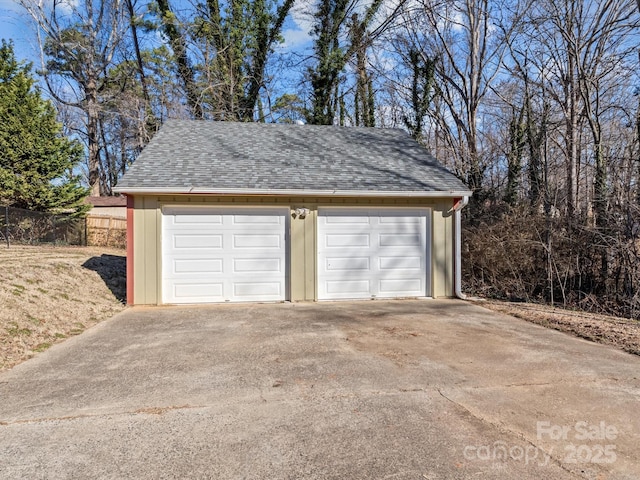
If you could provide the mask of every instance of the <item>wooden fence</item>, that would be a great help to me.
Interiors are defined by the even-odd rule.
[[[86,217],[86,233],[87,245],[120,248],[126,248],[127,221],[123,218],[108,216],[94,216],[90,215]]]

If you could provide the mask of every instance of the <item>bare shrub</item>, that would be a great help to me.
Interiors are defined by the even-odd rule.
[[[564,218],[548,216],[522,208],[496,208],[484,213],[477,222],[469,222],[463,233],[464,243],[463,277],[468,291],[486,297],[513,301],[544,302],[596,312],[609,313],[633,318],[638,316],[640,309],[638,287],[640,283],[640,242],[637,236],[638,212],[634,211],[625,217],[628,221],[611,221],[606,229],[581,224],[572,226]]]

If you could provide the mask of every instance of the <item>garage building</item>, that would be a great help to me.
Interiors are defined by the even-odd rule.
[[[460,211],[471,194],[464,184],[402,130],[324,126],[174,120],[166,122],[121,180],[116,190],[127,195],[128,235],[127,270],[127,300],[129,304],[178,304],[255,301],[302,301],[415,297],[449,297],[460,293]]]

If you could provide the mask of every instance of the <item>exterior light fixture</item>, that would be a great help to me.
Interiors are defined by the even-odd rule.
[[[303,219],[309,214],[310,210],[307,208],[301,207],[297,207],[299,208],[295,208],[294,213],[295,217],[297,217]]]

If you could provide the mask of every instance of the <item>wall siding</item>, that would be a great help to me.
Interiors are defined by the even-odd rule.
[[[316,297],[316,288],[314,280],[316,276],[315,236],[315,229],[317,213],[317,207],[304,204],[305,208],[309,208],[310,212],[305,218],[293,218],[291,222],[291,228],[290,237],[291,245],[290,268],[291,301],[313,301]],[[292,205],[294,210],[299,205]]]
[[[362,198],[336,197],[327,198],[315,197],[221,196],[200,195],[196,196],[179,195],[139,196],[134,197],[134,291],[135,304],[162,304],[161,292],[162,252],[161,246],[162,218],[162,206],[181,204],[206,204],[214,206],[227,206],[252,204],[258,206],[289,206],[292,211],[299,207],[309,208],[310,212],[304,219],[291,217],[290,226],[289,273],[290,301],[313,301],[317,299],[316,271],[317,267],[317,218],[318,206],[417,206],[430,208],[432,213],[432,261],[431,285],[433,297],[449,297],[454,295],[454,266],[453,257],[454,231],[452,207],[453,199],[407,198]]]
[[[134,286],[134,298],[136,304],[156,304],[161,303],[159,293],[161,253],[159,251],[161,226],[160,222],[161,216],[158,206],[157,198],[149,196],[134,197],[134,276],[136,280]]]
[[[438,230],[440,234],[438,255],[440,264],[438,268],[433,270],[439,275],[437,283],[438,287],[434,294],[435,297],[449,297],[454,296],[454,228],[453,200],[449,200],[438,203],[433,216],[438,218],[439,226]]]

